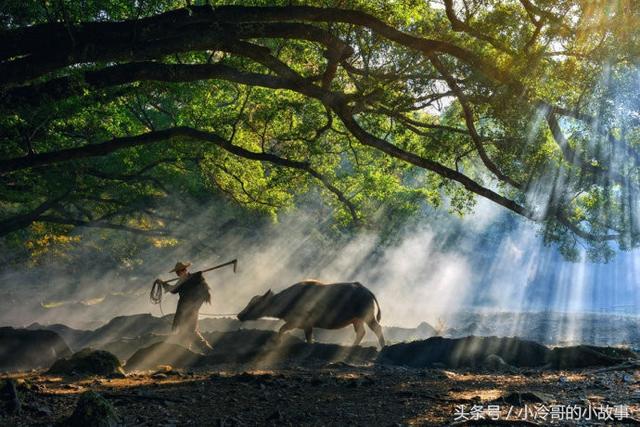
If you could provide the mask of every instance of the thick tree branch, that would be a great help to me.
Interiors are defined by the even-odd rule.
[[[419,167],[436,173],[441,176],[457,182],[461,184],[468,190],[476,194],[486,198],[506,208],[527,218],[535,220],[541,220],[538,216],[527,208],[481,185],[467,176],[459,172],[434,161],[419,156],[413,153],[404,150],[392,144],[369,133],[360,126],[347,108],[343,106],[337,106],[334,110],[344,123],[346,128],[363,144],[377,149],[396,158]]]
[[[104,221],[86,221],[78,219],[62,217],[51,215],[41,215],[32,222],[42,222],[65,225],[70,225],[80,227],[87,227],[109,229],[128,232],[129,233],[150,236],[166,236],[167,232],[163,230],[151,229],[141,229],[120,224],[116,224]]]
[[[49,210],[59,204],[70,192],[69,190],[62,195],[45,201],[29,212],[17,215],[6,219],[0,220],[0,236],[4,236],[10,233],[27,227]]]
[[[553,138],[563,154],[563,158],[569,163],[580,168],[582,170],[590,173],[600,178],[605,182],[612,180],[619,183],[624,186],[631,186],[635,187],[632,182],[614,170],[611,165],[602,161],[600,164],[594,164],[583,159],[581,155],[574,150],[570,145],[561,128],[554,113],[550,111],[546,111],[545,117]]]
[[[69,36],[69,28],[48,24],[3,32],[0,36],[0,45],[6,46],[0,52],[0,57],[6,59],[20,55],[25,57],[0,63],[0,74],[4,85],[27,81],[59,68],[82,62],[128,60],[144,60],[172,53],[194,50],[212,49],[225,37],[243,36],[229,24],[252,23],[286,22],[297,21],[345,23],[365,27],[392,41],[428,55],[437,52],[449,54],[472,66],[491,78],[504,83],[515,84],[509,75],[470,51],[447,42],[422,38],[405,33],[364,12],[353,10],[304,6],[263,7],[224,6],[213,9],[207,5],[169,12],[155,17],[140,20],[115,23],[87,23],[71,26],[72,37]],[[260,26],[253,26],[254,32],[247,32],[244,38],[269,36],[267,30],[260,34]],[[298,29],[292,29],[287,33],[294,37],[301,37]],[[287,32],[281,32],[276,36],[286,38]],[[41,39],[40,43],[34,42],[38,35]]]
[[[590,232],[583,229],[581,227],[567,219],[565,215],[560,212],[556,212],[555,218],[562,224],[574,233],[574,234],[583,239],[596,242],[613,241],[619,239],[621,236],[618,234],[599,234]]]
[[[457,32],[464,32],[478,39],[488,43],[496,49],[507,53],[510,55],[515,55],[515,51],[493,37],[476,30],[466,22],[459,19],[456,14],[453,5],[453,0],[444,0],[446,14],[451,24],[452,29]]]
[[[195,64],[191,65],[169,64],[150,61],[143,61],[111,66],[95,71],[88,71],[82,74],[82,78],[64,77],[53,79],[44,83],[15,88],[6,92],[4,102],[14,104],[36,104],[46,99],[51,100],[58,100],[83,94],[85,89],[103,89],[108,87],[122,85],[140,81],[189,82],[210,79],[220,79],[252,86],[258,86],[276,89],[290,87],[291,83],[279,78],[256,73],[243,72],[222,64]]]
[[[462,107],[464,119],[470,136],[483,163],[499,180],[507,183],[515,188],[522,189],[522,184],[516,181],[502,172],[499,168],[489,157],[484,148],[482,139],[478,133],[475,126],[473,112],[466,96],[450,74],[442,62],[435,55],[431,57],[431,61],[435,68],[440,72],[447,82],[447,83],[458,99]]]
[[[123,149],[157,143],[173,139],[179,139],[183,141],[207,141],[239,157],[252,160],[269,162],[281,166],[305,171],[318,180],[347,207],[354,220],[359,221],[355,207],[339,189],[330,183],[329,179],[313,168],[309,163],[287,159],[268,153],[254,152],[233,144],[216,134],[184,126],[166,129],[129,137],[115,138],[106,142],[69,149],[0,161],[0,172],[6,172],[70,161],[86,158],[103,156]]]
[[[537,107],[542,109],[549,114],[567,117],[571,118],[588,125],[595,129],[599,134],[607,138],[608,142],[623,149],[629,158],[633,159],[635,165],[640,167],[640,154],[637,149],[629,145],[629,143],[623,139],[619,139],[614,136],[611,131],[601,126],[597,118],[589,114],[581,112],[577,110],[572,110],[557,106],[551,105],[550,103],[540,100],[536,102]]]
[[[10,61],[0,62],[0,82],[9,85],[27,81],[64,67],[81,63],[148,60],[178,53],[216,49],[227,41],[255,38],[277,38],[305,40],[322,44],[335,54],[337,60],[342,60],[353,54],[353,49],[327,31],[309,24],[293,23],[248,23],[230,24],[213,22],[190,27],[180,26],[176,36],[150,40],[140,40],[135,44],[130,40],[113,44],[108,40],[90,39],[85,47],[82,39],[68,47],[69,51],[61,50],[44,51]]]
[[[357,77],[351,79],[358,91],[348,94],[331,90],[340,65],[351,73],[359,70],[345,61],[356,51],[331,32],[336,24],[347,24],[384,39],[385,46],[395,44],[410,51],[421,63],[431,60],[460,102],[469,135],[485,167],[500,180],[524,191],[523,186],[503,173],[488,155],[475,126],[472,103],[438,57],[449,55],[462,68],[472,68],[469,79],[472,83],[479,72],[495,83],[527,98],[525,87],[513,74],[488,59],[455,44],[410,34],[410,27],[395,28],[370,14],[354,10],[301,6],[274,7],[196,6],[142,19],[119,22],[53,23],[0,32],[0,83],[3,108],[9,112],[50,100],[55,101],[93,91],[143,81],[182,82],[217,79],[245,85],[290,90],[321,102],[326,109],[335,113],[360,143],[461,184],[468,190],[533,220],[551,219],[563,225],[580,237],[591,240],[617,238],[606,234],[593,234],[558,213],[537,214],[516,201],[495,192],[469,177],[436,161],[420,156],[365,130],[356,119],[357,114],[380,102],[380,93],[364,93]],[[317,179],[345,205],[357,221],[357,212],[348,199],[329,179],[311,167],[309,163],[286,159],[269,153],[249,151],[212,133],[186,127],[174,127],[141,135],[117,138],[107,142],[42,153],[31,152],[29,156],[0,160],[0,174],[69,161],[107,155],[117,150],[172,140],[183,142],[205,141],[240,157],[302,170]],[[613,179],[629,186],[628,180],[607,168],[587,162],[569,145],[555,116],[565,115],[587,123],[613,143],[622,144],[627,153],[639,163],[640,157],[626,140],[619,141],[609,129],[604,129],[590,116],[540,102],[547,108],[546,121],[566,160],[603,180]],[[269,49],[247,39],[290,39],[319,44],[324,50],[327,66],[314,76],[303,76],[271,53]],[[221,63],[191,64],[169,64],[158,61],[187,51],[222,51],[249,59],[267,68],[274,75],[240,71]],[[454,31],[463,31],[508,53],[513,51],[491,35],[479,33],[469,23],[456,17],[452,0],[445,0],[445,10]],[[520,0],[540,35],[543,19],[546,39],[548,27],[564,28],[560,18],[536,6],[530,0]],[[21,217],[0,222],[10,228],[44,216],[51,220],[64,221],[64,216],[45,215],[53,206],[44,205]],[[410,78],[391,75],[380,86],[386,88],[396,83],[412,85],[424,91],[425,76]],[[14,86],[54,71],[56,77],[44,82],[18,87]],[[396,117],[407,126],[418,126],[416,121],[401,115]],[[460,133],[458,129],[439,126],[443,130]],[[100,70],[87,68],[110,64]],[[74,72],[63,77],[62,70]],[[365,78],[374,77],[367,69]],[[125,64],[117,61],[135,61]]]

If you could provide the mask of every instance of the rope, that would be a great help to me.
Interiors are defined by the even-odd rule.
[[[177,277],[163,282],[161,279],[156,279],[153,284],[150,293],[150,300],[152,304],[159,305],[160,312],[163,317],[164,315],[161,304],[162,301],[163,287],[162,288],[163,283],[167,283],[175,281],[181,279]],[[237,267],[237,259],[232,260],[218,265],[201,271],[198,273],[203,273],[224,267],[229,265],[233,265],[233,270],[235,274]],[[212,314],[204,314],[211,316],[234,316],[237,314],[225,314],[227,313],[216,314],[210,313]]]
[[[152,304],[160,305],[159,306],[160,312],[163,317],[164,315],[161,304],[162,300],[162,295],[163,291],[162,287],[162,283],[160,280],[156,280],[153,284],[151,289],[150,296],[150,300]]]
[[[150,300],[152,304],[158,305],[162,316],[164,316],[161,303],[162,303],[162,294],[163,296],[162,282],[159,280],[155,280],[153,284],[150,293]],[[200,316],[217,317],[234,317],[239,313],[199,313]]]

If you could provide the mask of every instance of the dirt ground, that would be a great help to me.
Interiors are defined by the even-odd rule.
[[[340,363],[331,365],[283,368],[276,370],[251,370],[242,367],[188,370],[172,370],[169,366],[154,372],[134,372],[123,378],[64,378],[33,372],[3,376],[17,379],[22,405],[21,415],[0,417],[1,426],[63,424],[73,411],[79,395],[88,390],[97,391],[114,405],[124,425],[168,426],[187,425],[225,426],[246,425],[355,425],[380,426],[403,425],[606,425],[639,424],[634,418],[640,414],[640,373],[631,368],[610,370],[566,371],[521,370],[508,374],[476,373],[460,370],[420,369],[380,366],[356,366]]]

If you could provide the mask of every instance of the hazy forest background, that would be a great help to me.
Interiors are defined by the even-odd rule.
[[[16,324],[60,319],[85,325],[124,313],[158,311],[147,302],[152,279],[165,276],[177,259],[191,260],[197,269],[238,257],[240,273],[220,272],[210,276],[215,298],[211,312],[234,313],[257,291],[282,288],[308,276],[328,281],[359,280],[372,288],[381,300],[387,323],[411,326],[462,310],[637,312],[637,248],[640,243],[637,195],[640,163],[639,8],[635,1],[400,1],[236,2],[132,1],[4,1],[0,2],[0,83],[0,222],[1,322]]]

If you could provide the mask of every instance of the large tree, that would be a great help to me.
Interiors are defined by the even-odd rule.
[[[237,202],[272,213],[293,204],[297,196],[319,188],[337,219],[343,223],[366,224],[383,202],[399,212],[408,212],[426,202],[462,212],[471,208],[478,195],[542,226],[547,241],[558,242],[565,255],[573,258],[582,244],[593,259],[607,259],[615,248],[635,248],[640,241],[640,227],[636,217],[640,134],[640,110],[637,72],[639,8],[632,0],[598,2],[531,0],[488,2],[483,0],[310,2],[298,5],[254,2],[191,4],[175,1],[57,1],[3,1],[0,41],[0,235],[10,239],[54,229],[61,236],[80,225],[162,236],[168,219],[157,207],[166,194],[206,188],[218,189]]]

